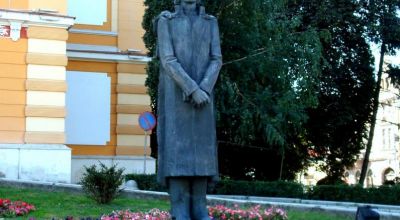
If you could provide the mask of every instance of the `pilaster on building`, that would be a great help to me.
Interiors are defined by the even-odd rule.
[[[101,162],[107,165],[117,164],[125,169],[127,173],[144,173],[143,162],[146,156],[147,164],[146,173],[155,173],[155,160],[149,156],[150,148],[144,150],[144,132],[139,128],[137,120],[140,113],[151,110],[149,97],[145,85],[148,58],[141,38],[144,32],[140,26],[144,9],[143,2],[130,0],[97,0],[95,5],[92,0],[83,1],[71,0],[30,0],[8,1],[0,0],[0,178],[46,181],[53,182],[78,183],[85,167]],[[89,4],[93,7],[91,11],[99,13],[86,18],[83,8],[88,8]]]

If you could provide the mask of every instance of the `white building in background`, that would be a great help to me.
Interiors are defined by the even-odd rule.
[[[380,105],[378,111],[373,143],[371,152],[366,181],[366,186],[374,186],[381,185],[386,181],[390,181],[400,176],[400,153],[399,155],[400,147],[399,137],[400,113],[400,96],[399,89],[393,87],[388,76],[384,74],[381,84],[380,101]],[[345,172],[345,176],[348,183],[353,184],[357,183],[360,176],[365,151],[361,152],[359,160],[355,163],[354,167]]]
[[[365,186],[377,186],[381,185],[386,181],[394,180],[396,177],[400,177],[400,125],[400,91],[391,84],[390,79],[387,74],[384,74],[381,84],[380,101],[374,135],[373,143],[370,156],[370,161],[368,168]],[[318,181],[326,176],[326,174],[318,169],[318,164],[316,164],[300,175],[299,175],[298,179],[302,184],[309,185],[315,185]],[[349,184],[357,184],[360,177],[362,164],[364,159],[365,149],[360,153],[359,158],[352,168],[345,171],[344,180]]]

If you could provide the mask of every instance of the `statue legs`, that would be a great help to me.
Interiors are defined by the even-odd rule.
[[[192,218],[195,220],[210,220],[210,219],[206,205],[207,205],[206,197],[207,185],[207,178],[194,178],[192,182],[191,206],[191,210]]]
[[[179,220],[190,220],[190,188],[188,179],[182,178],[170,178],[169,181],[169,191],[171,203],[171,211],[172,219]]]
[[[179,178],[169,178],[169,189],[171,204],[171,214],[173,219],[178,220],[210,220],[208,215],[208,211],[206,206],[206,202],[207,179],[206,177],[183,177]]]

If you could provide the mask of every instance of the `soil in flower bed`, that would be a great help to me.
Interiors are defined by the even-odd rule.
[[[93,219],[99,218],[104,214],[108,214],[115,210],[125,210],[129,209],[135,212],[146,212],[154,208],[166,211],[170,209],[168,201],[152,199],[147,200],[143,199],[135,199],[123,197],[120,197],[114,200],[111,204],[105,205],[100,205],[96,203],[82,194],[69,193],[65,192],[51,192],[37,189],[9,187],[0,186],[0,198],[7,198],[13,200],[18,200],[27,202],[35,206],[36,210],[28,215],[14,219],[26,220],[33,216],[36,220],[51,219],[64,219],[68,216],[72,216],[76,219],[86,218],[90,217]],[[349,220],[355,218],[348,218],[316,212],[306,212],[294,211],[288,210],[288,220]]]

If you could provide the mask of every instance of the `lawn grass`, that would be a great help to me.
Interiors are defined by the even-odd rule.
[[[301,211],[297,211],[289,210],[288,213],[288,219],[291,220],[354,220],[355,216],[353,217],[346,217],[341,215],[337,215],[312,211],[306,212]]]
[[[114,200],[111,204],[105,205],[100,205],[85,196],[81,194],[65,192],[52,192],[36,189],[10,187],[0,186],[0,198],[7,198],[13,200],[21,200],[35,205],[37,210],[27,216],[16,218],[14,219],[29,219],[31,216],[38,220],[57,218],[61,219],[67,216],[73,216],[78,219],[81,217],[99,217],[104,213],[109,213],[115,210],[121,210],[130,209],[134,211],[147,211],[153,208],[157,208],[163,210],[170,210],[169,202],[164,200],[150,199],[135,199],[124,197],[120,197]],[[346,218],[328,214],[315,212],[288,211],[289,220],[349,220],[353,218]]]
[[[123,197],[120,197],[114,200],[111,204],[103,205],[97,204],[92,200],[81,194],[62,192],[52,192],[35,189],[0,187],[0,198],[7,198],[13,200],[21,200],[29,203],[35,205],[36,211],[32,212],[28,217],[18,218],[16,219],[27,219],[30,217],[34,217],[37,219],[50,219],[54,217],[61,218],[65,218],[66,216],[83,217],[99,217],[103,214],[112,212],[114,210],[121,210],[130,209],[136,211],[147,211],[155,207],[164,210],[169,210],[169,204],[167,201],[157,200],[142,200]]]

